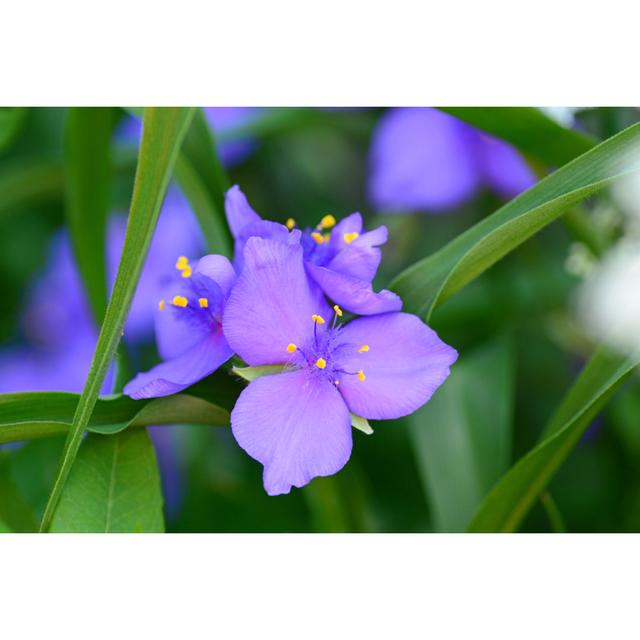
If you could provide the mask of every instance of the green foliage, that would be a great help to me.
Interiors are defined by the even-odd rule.
[[[508,468],[510,460],[514,395],[514,367],[512,342],[502,338],[468,354],[464,353],[453,367],[448,380],[427,405],[407,418],[424,486],[430,502],[436,531],[463,532],[485,495]]]
[[[66,191],[67,201],[66,212],[76,260],[95,317],[99,323],[104,315],[107,299],[107,279],[105,263],[105,244],[107,221],[109,211],[110,145],[116,111],[110,108],[69,108],[66,136]]]
[[[428,320],[436,306],[451,296],[533,235],[555,220],[572,205],[595,193],[611,182],[631,173],[639,168],[640,160],[635,152],[640,140],[640,124],[631,127],[594,148],[555,172],[492,214],[461,234],[440,250],[403,271],[392,283],[391,288],[403,298],[406,310],[422,315]]]
[[[566,396],[547,426],[544,440],[514,465],[501,479],[481,505],[469,528],[470,532],[506,532],[515,531],[550,480],[575,447],[593,419],[628,375],[640,362],[638,358],[623,358],[601,349],[595,353]]]
[[[156,399],[135,401],[121,394],[98,399],[86,428],[87,431],[103,434],[115,434],[129,427],[141,427],[154,425],[189,424],[211,426],[227,425],[229,421],[228,411],[203,398],[185,393]],[[38,438],[69,434],[80,395],[76,394],[56,392],[0,394],[0,443],[18,442]]]
[[[74,419],[61,460],[60,467],[41,525],[41,530],[47,530],[54,513],[62,490],[80,446],[82,435],[88,423],[101,387],[116,350],[155,226],[160,208],[181,143],[193,114],[191,109],[167,108],[149,108],[144,110],[143,131],[133,195],[123,250],[112,294],[101,329],[97,347],[84,390],[79,402]]]
[[[23,107],[0,107],[0,153],[6,150],[12,143],[19,134],[24,124],[27,113],[27,109]]]
[[[116,435],[108,436],[93,434],[87,436],[73,466],[51,525],[50,532],[98,532],[102,533],[119,532],[163,532],[162,494],[154,450],[145,429],[125,431]]]
[[[595,138],[573,129],[563,127],[537,109],[529,107],[447,107],[442,110],[486,132],[511,143],[521,151],[534,157],[551,167],[559,167],[591,149],[598,142]]]

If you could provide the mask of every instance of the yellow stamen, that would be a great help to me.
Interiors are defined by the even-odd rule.
[[[291,230],[296,226],[296,222],[295,219],[291,218],[288,218],[286,222],[286,227],[290,230]]]
[[[199,298],[199,306],[202,308],[208,308],[209,304],[208,299],[206,298]]]
[[[189,304],[187,298],[182,296],[177,295],[173,297],[172,303],[173,305],[179,307],[185,307]]]
[[[287,349],[286,347],[287,352],[292,353],[296,351],[297,347],[294,343],[290,343],[289,345],[288,343]]]
[[[183,278],[187,278],[191,277],[192,273],[192,268],[188,265],[184,267],[181,274]]]
[[[353,233],[345,233],[343,236],[344,240],[346,244],[350,244],[359,237],[359,233],[355,232],[351,232]]]
[[[364,352],[368,352],[370,350],[369,345],[364,344],[364,345],[361,346],[359,350],[360,353]]]
[[[160,300],[158,304],[158,307],[161,312],[165,307],[165,302],[164,300]]]
[[[326,229],[332,228],[336,224],[336,220],[333,215],[329,214],[323,217],[320,223],[320,227]]]
[[[339,384],[339,380],[335,380],[334,383],[337,387]]]
[[[336,304],[333,308],[335,312],[338,317],[342,317],[343,313],[340,307]]]
[[[359,370],[357,374],[359,380],[361,381],[365,381],[365,375],[363,371],[364,370]]]
[[[316,365],[319,369],[323,369],[326,367],[326,363],[325,359],[321,358],[320,358],[316,361]]]
[[[324,236],[321,233],[317,232],[313,232],[311,235],[314,240],[317,244],[322,244],[325,240]]]
[[[177,270],[183,271],[182,270],[186,268],[188,265],[188,259],[184,256],[180,256],[177,261],[175,266]]]
[[[325,324],[325,320],[320,316],[316,314],[315,314],[313,315],[312,316],[312,321],[316,323],[317,324],[321,324],[319,325]]]
[[[324,239],[327,243],[329,241],[331,236],[330,232],[327,232],[323,234]]]

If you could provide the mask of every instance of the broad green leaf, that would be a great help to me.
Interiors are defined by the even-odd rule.
[[[640,169],[640,160],[637,151],[640,140],[640,123],[612,137],[555,172],[507,204],[460,235],[440,250],[410,267],[398,276],[390,287],[404,299],[406,310],[429,318],[435,307],[485,271],[501,258],[556,219],[572,205],[596,192],[613,181]]]
[[[51,525],[51,532],[164,532],[162,507],[163,503],[159,474],[153,446],[145,429],[125,431],[115,436],[92,434],[87,436],[79,453],[64,489]]]
[[[229,425],[229,412],[203,398],[185,393],[160,398],[136,401],[122,395],[104,397],[97,400],[94,410],[86,427],[87,431],[104,434],[115,434],[127,428],[157,425],[186,424],[214,426]],[[80,396],[76,394],[57,392],[31,392],[0,395],[0,444],[68,434]]]
[[[179,149],[193,113],[191,109],[177,108],[145,108],[142,137],[131,205],[123,249],[113,290],[106,312],[88,377],[80,399],[61,459],[60,466],[41,525],[41,530],[46,531],[51,521],[61,493],[81,443],[82,435],[88,424],[105,377],[121,337],[124,324],[153,233],[159,212]]]
[[[0,533],[11,533],[13,532],[0,518]]]
[[[4,151],[15,139],[19,133],[25,122],[27,113],[27,109],[23,107],[0,107],[0,152]]]
[[[547,437],[538,445],[522,458],[503,476],[484,501],[470,524],[469,532],[510,532],[515,531],[553,476],[575,447],[593,419],[628,375],[640,362],[638,358],[626,359],[601,349],[592,356],[545,429]]]
[[[99,323],[103,319],[107,300],[107,279],[105,261],[105,240],[109,202],[110,156],[110,142],[116,113],[110,108],[96,107],[69,108],[67,124],[65,154],[66,182],[66,214],[76,260],[94,316]]]
[[[468,354],[464,353],[453,367],[447,381],[426,405],[407,419],[417,458],[418,466],[432,510],[436,531],[463,532],[483,498],[508,467],[510,460],[514,395],[514,366],[512,343],[503,338]]]
[[[559,167],[591,149],[598,141],[594,138],[581,132],[563,127],[536,108],[526,107],[447,107],[442,110],[484,131],[509,142],[521,151],[543,161],[547,166]]]

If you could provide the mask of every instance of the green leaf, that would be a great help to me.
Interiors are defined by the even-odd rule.
[[[161,205],[179,149],[193,113],[191,109],[175,108],[145,108],[142,137],[130,211],[124,245],[113,290],[101,329],[96,349],[87,380],[77,408],[62,456],[59,469],[41,525],[41,531],[47,530],[53,516],[64,485],[82,440],[82,435],[88,424],[105,377],[121,337],[124,324],[153,233]]]
[[[516,463],[500,480],[483,502],[470,525],[469,532],[514,532],[554,475],[575,447],[593,419],[629,374],[640,362],[638,358],[626,359],[600,349],[593,356],[583,370],[547,426],[545,432],[547,436],[543,441]]]
[[[0,153],[8,148],[15,139],[24,125],[27,113],[27,109],[23,107],[0,107]]]
[[[434,308],[485,271],[500,259],[557,218],[573,204],[595,193],[606,185],[639,169],[640,165],[637,148],[640,143],[640,124],[636,124],[604,142],[555,172],[507,204],[460,235],[440,250],[410,267],[399,275],[390,286],[404,299],[405,310],[424,316],[428,320]]]
[[[85,430],[103,434],[115,434],[127,428],[157,425],[185,424],[214,426],[229,425],[229,412],[206,399],[185,393],[160,398],[136,401],[126,396],[118,395],[98,399]],[[30,392],[0,395],[0,444],[68,434],[71,427],[80,395],[58,392]]]
[[[32,508],[23,497],[10,473],[10,452],[4,451],[0,451],[0,518],[8,528],[15,532],[34,532],[37,528],[37,522]]]
[[[523,152],[535,157],[551,167],[560,167],[597,145],[597,140],[589,135],[562,126],[536,108],[526,107],[447,107],[442,110],[484,131],[509,142]]]
[[[197,109],[186,135],[181,151],[177,169],[179,169],[182,160],[187,161],[199,178],[207,194],[216,216],[214,220],[200,221],[205,223],[205,230],[210,229],[224,234],[213,237],[207,236],[211,243],[210,249],[224,248],[230,251],[231,247],[231,237],[224,214],[224,201],[225,193],[231,185],[216,151],[216,143],[212,132],[202,109]]]
[[[232,367],[231,372],[245,380],[250,382],[266,375],[281,373],[285,370],[285,365],[265,365],[261,366],[239,367]]]
[[[13,533],[13,532],[0,518],[0,534],[3,533]]]
[[[436,531],[463,532],[483,498],[508,467],[510,460],[514,395],[514,361],[511,341],[502,338],[469,354],[463,354],[454,366],[446,383],[438,391],[428,404],[407,419],[423,484],[431,505]]]
[[[103,319],[107,300],[107,280],[105,260],[105,240],[109,204],[110,154],[110,143],[115,117],[114,109],[98,107],[69,108],[66,135],[65,159],[66,171],[66,214],[76,260],[94,316],[99,323]]]
[[[51,532],[164,532],[162,507],[163,503],[160,480],[154,449],[145,429],[126,431],[115,436],[89,434],[86,438],[67,481],[51,525]]]

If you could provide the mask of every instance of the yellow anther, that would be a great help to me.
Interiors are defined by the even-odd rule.
[[[325,320],[319,315],[316,314],[312,315],[312,321],[316,323],[317,324],[321,324],[319,325],[325,324]]]
[[[317,232],[313,232],[311,235],[314,240],[317,244],[322,244],[325,240],[324,236],[321,233]]]
[[[173,305],[179,307],[186,307],[188,304],[188,299],[182,296],[177,295],[173,297],[172,303]]]
[[[324,369],[326,366],[326,360],[322,358],[318,358],[318,359],[315,364],[320,369]]]
[[[339,384],[339,380],[335,380],[334,383],[337,387]]]
[[[359,350],[360,353],[367,352],[371,349],[370,348],[369,345],[365,344],[361,346]]]
[[[340,307],[336,304],[333,308],[335,312],[338,317],[342,317],[343,313]]]
[[[296,226],[296,220],[290,217],[291,218],[288,218],[285,224],[288,229],[291,230]]]
[[[287,352],[292,353],[296,351],[297,347],[294,343],[290,343],[289,345],[288,343],[287,349],[286,347]]]
[[[350,244],[359,237],[359,233],[355,232],[351,232],[353,233],[345,233],[343,236],[344,240],[346,244]]]
[[[158,308],[161,312],[165,307],[165,302],[164,300],[160,300],[158,304]]]
[[[199,301],[199,306],[202,308],[208,308],[209,304],[208,299],[206,298],[199,298],[198,303]]]
[[[183,278],[187,278],[191,277],[192,273],[192,268],[188,265],[182,269],[182,273],[181,274]]]
[[[185,269],[188,265],[188,259],[184,256],[180,256],[177,261],[175,266],[177,270],[183,271],[181,270]]]
[[[320,223],[320,227],[326,229],[332,228],[336,224],[336,220],[333,215],[329,214],[323,217]]]
[[[365,381],[365,375],[362,369],[358,371],[357,375],[359,380],[361,381]]]

